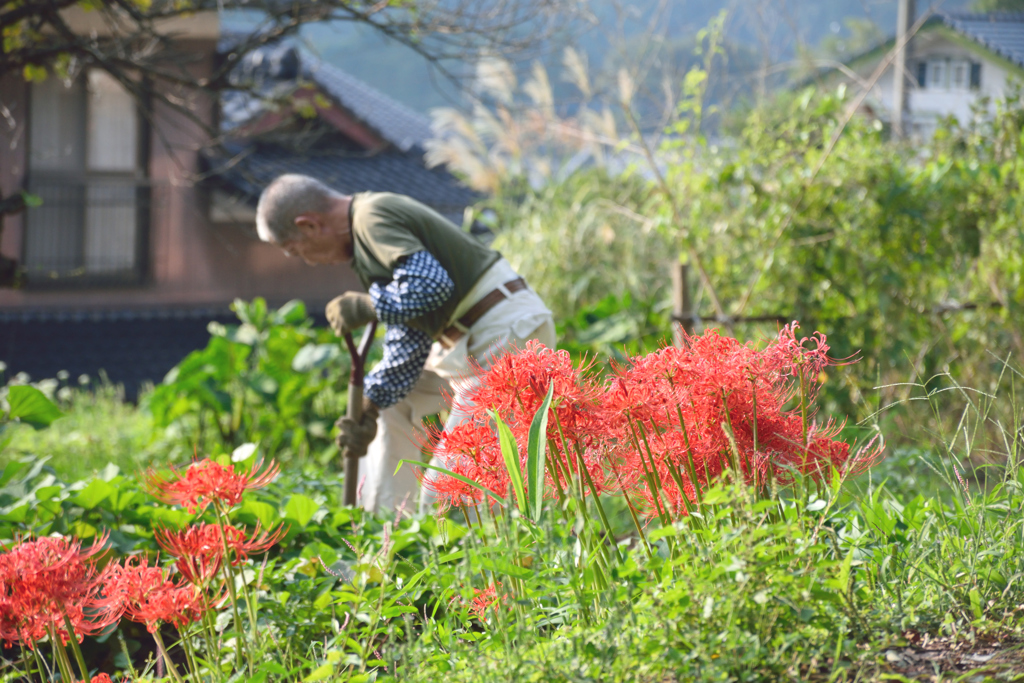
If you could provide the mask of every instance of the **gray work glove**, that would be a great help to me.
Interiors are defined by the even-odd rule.
[[[347,449],[352,455],[359,457],[365,457],[369,443],[375,438],[377,431],[377,419],[379,415],[379,408],[369,400],[364,399],[360,422],[346,416],[339,418],[336,423],[339,433],[335,442],[344,454]]]
[[[370,295],[365,293],[357,292],[347,292],[330,301],[325,308],[325,314],[332,330],[340,337],[357,329],[377,319]]]

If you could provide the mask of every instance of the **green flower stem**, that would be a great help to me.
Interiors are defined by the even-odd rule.
[[[21,664],[25,674],[25,678],[31,683],[33,679],[31,673],[32,672],[29,651],[32,651],[38,660],[38,656],[32,648],[22,644],[20,645],[21,653]],[[39,670],[40,680],[45,683],[46,679],[44,672],[40,668]]]
[[[259,650],[261,646],[257,620],[257,611],[256,604],[252,596],[244,575],[244,568],[241,569],[242,581],[242,590],[248,613],[251,627],[253,644]],[[226,535],[224,531],[224,526],[221,526],[221,534],[225,547],[225,561],[229,561],[228,550],[226,543]],[[223,515],[222,521],[222,525],[228,524],[226,511],[222,511],[218,509],[218,513]]]
[[[659,489],[644,457],[640,441],[633,418],[627,410],[627,421],[629,425],[633,442],[641,461],[644,471],[645,477],[651,490],[656,512],[664,526],[668,526],[670,522],[665,511],[662,508]]]
[[[38,649],[38,644],[33,642],[33,646],[29,648],[32,652],[33,656],[35,660],[40,679],[44,683],[48,680],[47,671]]]
[[[216,633],[215,626],[211,612],[208,608],[203,614],[203,636],[208,652],[208,659],[212,667],[216,666],[216,680],[222,680],[222,672],[220,668],[220,649],[216,642]]]
[[[619,483],[619,487],[622,492],[628,508],[631,517],[649,559],[653,559],[653,554],[649,543],[644,532],[631,499],[622,482],[617,470],[614,470],[616,478]]]
[[[88,681],[90,678],[88,672],[88,668],[85,662],[83,654],[75,636],[75,632],[72,624],[66,613],[62,614],[66,630],[69,635],[69,640],[84,681]]]
[[[587,484],[591,491],[594,502],[608,538],[611,542],[612,548],[615,554],[616,560],[621,563],[622,559],[615,542],[610,522],[607,515],[591,476],[584,464],[582,458],[582,454],[579,454],[580,461],[579,464]]]
[[[222,568],[229,591],[231,600],[236,634],[236,665],[241,665],[243,650],[246,659],[250,676],[254,675],[254,669],[249,650],[241,641],[243,635],[243,631],[237,603],[237,595],[234,578],[234,574],[231,568],[230,555],[225,532],[222,512],[218,503],[216,510],[219,522],[217,525],[220,532],[224,554]]]
[[[51,625],[48,629],[50,640],[55,661],[63,679],[69,681],[75,680],[68,657],[67,653],[59,636],[55,627]]]
[[[686,494],[685,487],[682,475],[677,465],[673,462],[671,457],[666,457],[666,467],[676,486],[681,500],[686,510],[688,519],[692,519],[693,508],[689,499]],[[657,424],[652,421],[651,425],[662,444],[664,447],[664,441],[663,432],[658,428]],[[694,486],[696,490],[695,482]]]
[[[191,675],[192,681],[201,681],[200,673],[195,654],[194,649],[191,644],[189,636],[185,634],[181,634],[181,640],[182,646],[185,651],[187,660]]]
[[[562,452],[566,462],[567,473],[572,473],[570,451],[560,421],[557,411],[552,410],[556,426],[562,446]],[[578,492],[582,511],[586,519],[586,506],[582,503],[585,499],[585,492],[583,488],[584,484],[581,475],[578,480]],[[579,475],[579,471],[575,474]],[[577,479],[574,475],[573,479]]]
[[[173,663],[161,636],[158,628],[153,632],[153,636],[159,651],[163,658],[168,669],[168,671],[177,683],[184,683],[184,682]]]

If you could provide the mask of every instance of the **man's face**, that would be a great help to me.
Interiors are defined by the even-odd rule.
[[[328,265],[349,262],[352,257],[350,236],[347,225],[340,225],[336,217],[329,214],[314,214],[300,217],[296,222],[298,233],[297,237],[283,241],[279,245],[287,255],[301,257],[308,265]]]

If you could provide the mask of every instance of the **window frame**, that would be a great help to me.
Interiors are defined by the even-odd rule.
[[[26,87],[27,112],[26,123],[26,188],[35,195],[39,189],[48,187],[71,197],[50,206],[60,207],[60,203],[66,200],[76,214],[75,239],[79,241],[75,266],[46,271],[46,265],[32,266],[28,234],[32,229],[33,219],[40,220],[38,209],[28,209],[24,219],[24,235],[21,248],[21,261],[27,287],[37,289],[93,288],[115,286],[137,286],[146,282],[149,276],[149,239],[151,228],[151,203],[152,193],[149,171],[151,152],[151,125],[147,112],[152,112],[149,82],[144,79],[140,82],[143,100],[130,93],[136,125],[135,160],[133,168],[128,170],[89,169],[90,118],[93,114],[90,105],[89,73],[97,67],[91,67],[76,75],[73,86],[82,90],[76,126],[80,136],[81,160],[74,169],[37,168],[32,160],[32,127],[36,95],[34,87]],[[132,266],[126,269],[91,271],[87,269],[85,249],[89,187],[109,187],[126,186],[133,188],[134,216],[134,250]]]

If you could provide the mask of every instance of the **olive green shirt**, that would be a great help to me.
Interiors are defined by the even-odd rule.
[[[446,327],[457,306],[477,281],[501,257],[498,252],[486,247],[432,209],[406,196],[390,193],[365,192],[353,195],[350,214],[354,253],[352,266],[366,289],[374,282],[383,286],[392,281],[394,271],[402,259],[424,250],[430,253],[448,273],[454,283],[454,293],[442,306],[406,323],[436,339]]]

